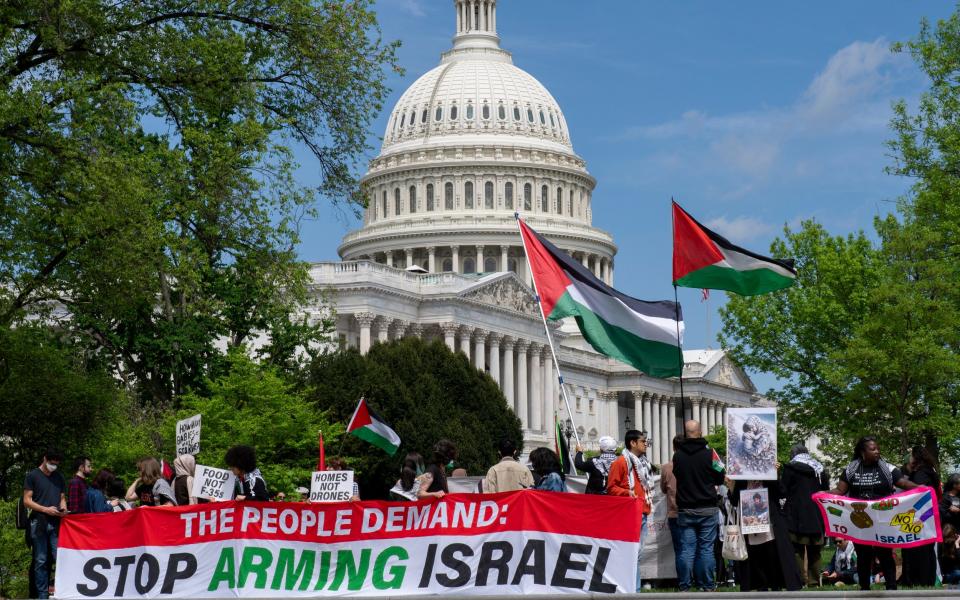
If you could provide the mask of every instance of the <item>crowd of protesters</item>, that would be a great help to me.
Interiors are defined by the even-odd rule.
[[[737,583],[742,591],[794,590],[821,585],[858,585],[862,590],[881,582],[889,590],[898,586],[933,586],[939,578],[944,584],[960,584],[960,473],[941,482],[932,454],[925,448],[915,447],[901,469],[883,460],[876,438],[867,436],[856,442],[851,462],[840,472],[834,493],[863,500],[873,500],[922,485],[937,489],[943,542],[901,550],[899,561],[892,549],[838,540],[832,557],[825,567],[820,562],[826,539],[820,511],[810,496],[830,488],[828,471],[802,444],[792,447],[788,464],[778,466],[778,480],[732,482],[725,474],[721,458],[708,444],[697,421],[688,421],[673,441],[673,459],[657,468],[646,457],[650,444],[645,431],[627,430],[620,454],[617,440],[605,435],[598,440],[600,454],[586,459],[579,445],[573,464],[587,475],[585,493],[636,498],[641,523],[636,590],[642,590],[640,562],[652,507],[655,473],[659,472],[659,492],[665,495],[667,524],[673,545],[678,589],[682,592],[694,589],[713,591],[720,585]],[[186,505],[209,502],[193,495],[196,460],[192,455],[179,455],[172,464],[149,456],[137,462],[137,476],[128,487],[108,468],[96,470],[90,457],[80,456],[71,462],[68,482],[61,474],[64,455],[52,447],[46,450],[38,467],[26,474],[22,506],[29,511],[27,539],[32,548],[31,596],[46,599],[53,591],[51,572],[56,555],[60,519],[66,514],[120,512],[136,508]],[[506,438],[499,441],[499,459],[476,485],[475,491],[491,493],[529,489],[553,492],[567,492],[566,467],[557,452],[544,446],[530,451],[527,465],[521,464],[517,442]],[[463,469],[456,469],[457,448],[450,440],[439,440],[433,447],[426,462],[417,451],[405,454],[396,484],[388,491],[392,500],[414,501],[443,497],[450,492],[449,479],[467,475]],[[751,501],[770,515],[770,530],[764,533],[746,534],[746,560],[728,561],[721,556],[722,526],[730,521],[744,493],[747,507]],[[223,460],[236,478],[235,501],[286,500],[283,493],[271,496],[252,447],[239,445],[229,449]],[[327,469],[346,470],[347,465],[338,457],[328,462]],[[298,488],[299,500],[308,501],[308,489]],[[351,501],[361,500],[354,482]]]

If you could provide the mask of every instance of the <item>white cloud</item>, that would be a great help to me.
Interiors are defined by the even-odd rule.
[[[414,16],[419,17],[426,16],[426,10],[422,0],[380,0],[386,3],[394,5],[400,9]]]
[[[721,216],[708,221],[704,225],[735,243],[740,244],[759,238],[769,238],[774,230],[773,226],[753,217],[739,216],[731,219]]]

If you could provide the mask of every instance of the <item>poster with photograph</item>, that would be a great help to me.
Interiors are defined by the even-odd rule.
[[[739,507],[740,515],[740,526],[742,535],[765,533],[770,532],[770,508],[768,490],[764,488],[742,490],[740,497]]]
[[[775,408],[752,407],[754,408],[727,408],[726,426],[727,436],[727,454],[726,475],[733,480],[777,480],[776,466],[777,454],[777,421]]]

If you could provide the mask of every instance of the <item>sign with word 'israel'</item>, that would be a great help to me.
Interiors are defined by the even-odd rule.
[[[309,502],[345,502],[350,500],[353,495],[353,471],[317,471],[312,473]]]
[[[339,596],[381,597],[443,595],[609,594],[634,592],[640,524],[636,499],[525,490],[498,494],[454,494],[417,502],[357,502],[340,504],[227,502],[109,513],[68,515],[61,522],[56,580],[58,599],[116,598],[309,598]]]
[[[195,455],[199,452],[200,448],[201,414],[198,414],[186,419],[176,422],[176,451],[178,456],[185,454]]]
[[[935,491],[929,487],[919,487],[876,500],[855,499],[822,492],[811,496],[821,510],[827,536],[847,539],[862,544],[889,547],[908,548],[943,541]]]
[[[192,496],[216,501],[223,500],[233,500],[236,484],[236,477],[231,471],[212,467],[197,465],[195,471]]]

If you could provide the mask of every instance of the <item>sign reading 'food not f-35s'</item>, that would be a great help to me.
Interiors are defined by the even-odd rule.
[[[634,591],[640,515],[632,498],[525,491],[489,495],[457,494],[422,502],[361,502],[328,504],[223,502],[201,505],[141,509],[119,513],[69,515],[61,526],[56,586],[58,598],[149,598],[161,596],[216,598],[310,597],[344,595],[376,596],[423,595],[442,593],[474,594],[621,593]]]

